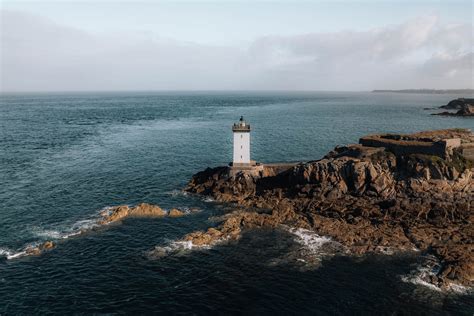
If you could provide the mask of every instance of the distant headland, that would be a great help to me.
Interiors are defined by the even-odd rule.
[[[396,90],[385,89],[381,90],[374,90],[371,92],[376,93],[403,93],[424,94],[472,94],[474,93],[474,89],[420,89],[406,89]]]

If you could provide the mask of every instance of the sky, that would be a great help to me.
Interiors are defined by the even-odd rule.
[[[431,88],[441,89],[473,88],[474,41],[473,36],[473,1],[382,1],[229,1],[90,1],[0,1],[0,92],[27,91],[117,91],[140,90],[308,90],[365,91],[377,89]]]

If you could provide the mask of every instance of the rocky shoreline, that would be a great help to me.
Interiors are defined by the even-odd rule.
[[[329,236],[355,254],[363,254],[368,252],[411,251],[415,249],[434,256],[439,260],[440,269],[423,280],[446,290],[452,285],[472,287],[474,283],[474,213],[472,204],[474,199],[474,163],[463,155],[463,148],[474,143],[474,135],[468,130],[453,129],[449,130],[425,132],[409,135],[387,135],[377,138],[366,138],[366,145],[359,144],[337,147],[322,159],[298,164],[278,173],[264,171],[257,174],[250,172],[230,172],[231,167],[209,168],[194,175],[184,191],[209,196],[217,201],[239,204],[241,208],[224,216],[219,226],[188,234],[182,239],[198,246],[211,245],[222,240],[238,239],[243,230],[261,227],[277,227],[281,225],[312,230],[322,236]],[[444,144],[445,151],[438,155],[439,144]],[[461,145],[452,148],[447,145],[455,142]],[[383,146],[375,146],[376,141],[381,141]]]

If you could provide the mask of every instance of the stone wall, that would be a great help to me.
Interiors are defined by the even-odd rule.
[[[469,143],[471,144],[466,144],[462,146],[461,150],[461,154],[467,159],[474,161],[474,143]]]
[[[359,140],[359,143],[364,146],[373,147],[383,147],[397,155],[419,154],[432,155],[438,156],[446,159],[448,152],[448,148],[451,149],[451,147],[448,147],[445,140],[435,142],[421,141],[409,141],[390,139],[375,135],[376,136],[370,136],[364,137]]]

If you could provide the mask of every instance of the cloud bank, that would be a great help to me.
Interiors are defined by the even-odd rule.
[[[254,39],[250,45],[230,47],[204,45],[162,38],[157,34],[146,33],[94,34],[57,24],[47,19],[13,11],[1,11],[1,91],[67,91],[90,90],[357,90],[417,88],[473,88],[473,27],[467,24],[446,24],[435,16],[425,16],[397,25],[357,32],[312,33],[290,36],[270,36]]]

